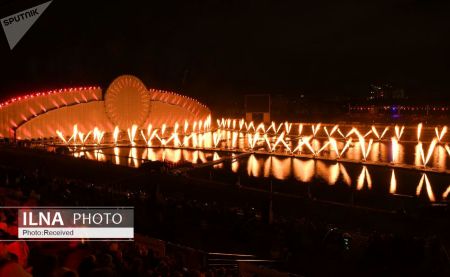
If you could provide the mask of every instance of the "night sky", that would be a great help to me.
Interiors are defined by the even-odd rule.
[[[34,90],[83,85],[100,85],[105,88],[117,76],[125,73],[134,74],[143,80],[148,87],[180,91],[210,104],[218,103],[223,99],[237,99],[248,93],[279,93],[289,95],[361,96],[366,94],[370,83],[390,83],[405,90],[410,97],[439,98],[450,99],[450,4],[443,0],[357,0],[345,1],[209,0],[111,1],[55,0],[11,52],[4,34],[0,37],[0,56],[1,74],[0,99]],[[0,0],[0,17],[4,17],[45,1]]]

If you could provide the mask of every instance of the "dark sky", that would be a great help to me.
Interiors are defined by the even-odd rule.
[[[13,50],[9,50],[5,35],[0,36],[0,62],[1,68],[0,99],[32,90],[69,86],[98,84],[106,87],[116,76],[126,73],[135,74],[151,87],[181,91],[209,103],[224,97],[228,99],[247,93],[274,93],[318,95],[339,95],[352,96],[366,94],[370,83],[389,83],[405,89],[410,97],[419,96],[450,99],[449,83],[450,77],[450,4],[443,0],[355,0],[347,1],[213,0],[114,1],[55,0]],[[4,17],[45,1],[0,0],[0,16]]]

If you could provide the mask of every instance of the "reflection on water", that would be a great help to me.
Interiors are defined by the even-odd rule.
[[[386,187],[386,193],[394,195],[399,193],[423,197],[433,202],[447,199],[450,192],[450,176],[442,173],[438,179],[433,173],[426,173],[410,170],[405,170],[382,167],[373,167],[366,165],[352,164],[316,159],[306,159],[294,157],[267,156],[252,154],[245,158],[233,159],[229,162],[222,162],[214,164],[212,168],[235,175],[241,175],[244,171],[247,176],[254,178],[271,178],[291,184],[293,179],[296,183],[312,183],[317,179],[331,186],[342,184],[357,191],[378,191],[380,186]],[[113,147],[98,149],[78,149],[73,156],[80,157],[138,168],[145,160],[156,161],[164,161],[172,163],[188,162],[194,164],[200,164],[214,161],[218,161],[227,156],[227,153],[196,150],[163,148],[123,147]],[[373,147],[372,159],[381,159],[386,158],[380,153],[385,152],[383,144],[376,142]],[[435,163],[447,163],[445,146],[438,146],[435,158]],[[420,161],[426,152],[421,150],[420,146],[416,146],[416,152],[415,159]],[[397,145],[396,155],[400,161],[402,154],[401,146]],[[357,145],[352,149],[354,154],[359,152]],[[318,141],[312,147],[321,147]],[[232,158],[238,154],[231,154]],[[407,189],[413,187],[413,191]]]
[[[426,191],[429,199],[433,202],[435,201],[435,199],[428,176],[424,173],[423,173],[416,190],[416,194],[418,197],[421,193],[423,186],[424,182],[425,183]]]
[[[118,164],[119,166],[120,162],[120,148],[118,147],[114,147],[114,152],[115,158],[114,156],[115,160],[115,164]]]
[[[217,161],[221,159],[218,153],[216,152],[214,152],[213,155],[213,161]],[[221,168],[223,167],[223,163],[217,163],[219,164],[214,164],[213,167],[216,168]]]
[[[260,176],[260,164],[255,155],[251,155],[248,160],[247,165],[247,171],[249,176],[258,177]]]
[[[444,192],[442,196],[443,199],[447,199],[449,194],[450,194],[450,184]]]
[[[144,150],[144,152],[143,157],[147,157],[148,160],[153,161],[157,161],[158,159],[155,152],[153,148],[148,148]]]
[[[324,164],[326,163],[318,163],[316,166],[316,171],[318,175],[319,176],[326,181],[327,181],[328,184],[333,185],[336,183],[339,177],[340,171],[339,165],[340,164],[336,163],[329,165]]]
[[[350,187],[354,187],[357,191],[369,191],[375,189],[380,182],[387,186],[387,193],[392,194],[397,194],[400,186],[404,190],[406,186],[414,186],[416,192],[411,195],[421,196],[424,192],[427,199],[432,202],[436,201],[436,197],[430,180],[429,175],[434,173],[423,173],[415,171],[398,169],[392,169],[380,167],[372,167],[364,165],[347,165],[343,163],[326,161],[311,159],[304,159],[289,157],[263,156],[252,154],[245,160],[233,161],[230,165],[232,174],[239,174],[239,164],[246,164],[246,175],[253,178],[273,178],[277,180],[284,180],[289,182],[292,177],[303,183],[311,183],[315,179],[321,180],[330,185],[334,185],[340,182]],[[447,174],[441,174],[438,180],[437,186],[447,185],[441,181],[446,180],[445,182],[450,182]],[[397,173],[400,170],[409,177],[407,181],[402,177],[403,182],[399,182]],[[450,188],[443,190],[441,200],[445,200],[450,193]],[[372,175],[372,170],[377,171],[385,171],[382,173],[377,172],[377,183]],[[347,167],[351,167],[352,174],[354,178],[353,180]]]
[[[238,160],[235,160],[233,158],[232,163],[231,165],[232,171],[232,172],[237,173],[239,169],[239,164]],[[232,156],[234,158],[237,155],[233,153]]]
[[[136,147],[131,147],[129,150],[128,166],[133,167],[139,167],[138,157],[137,155],[137,151]]]
[[[391,194],[395,194],[397,189],[397,182],[395,174],[395,170],[392,170],[390,185],[389,191]]]
[[[367,183],[367,185],[368,189],[372,189],[372,180],[369,172],[366,166],[363,166],[362,170],[357,180],[357,190],[361,190],[364,188],[364,184]]]
[[[221,157],[219,153],[211,153],[198,150],[175,149],[169,148],[154,148],[132,147],[111,147],[113,148],[93,149],[87,149],[81,148],[73,152],[74,157],[84,157],[88,159],[106,162],[110,162],[114,164],[137,168],[145,161],[163,161],[175,164],[185,161],[194,164],[205,163],[211,160],[219,160]],[[214,166],[220,169],[223,165],[219,163]],[[236,165],[238,167],[237,162]]]
[[[314,176],[315,172],[315,167],[314,169],[315,163],[316,161],[312,159],[306,160],[297,159],[293,159],[293,170],[295,178],[300,181],[306,183],[310,182]]]
[[[343,179],[344,183],[348,185],[349,186],[351,186],[352,181],[343,164],[339,163],[340,171],[342,174]]]
[[[267,177],[273,174],[276,178],[280,179],[284,179],[288,178],[291,174],[291,160],[289,159],[278,159],[274,156],[270,156],[270,157],[266,159],[264,169],[264,176]]]

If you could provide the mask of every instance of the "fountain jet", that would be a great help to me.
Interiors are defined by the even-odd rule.
[[[120,131],[118,126],[117,126],[114,128],[113,135],[114,144],[117,145],[119,133]]]
[[[423,124],[421,123],[419,123],[417,127],[417,141],[420,141],[422,130]]]
[[[405,127],[406,126],[402,126],[401,128],[397,125],[395,125],[395,133],[398,141],[400,141],[404,131]]]
[[[436,137],[439,143],[440,143],[442,139],[447,132],[447,126],[445,126],[439,131],[438,127],[435,127],[435,129]]]

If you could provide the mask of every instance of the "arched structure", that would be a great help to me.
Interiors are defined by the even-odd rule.
[[[0,104],[0,137],[8,138],[29,139],[55,137],[57,129],[65,134],[70,134],[75,123],[80,132],[87,133],[96,127],[106,132],[112,132],[117,125],[121,130],[125,130],[135,124],[143,128],[151,123],[155,127],[159,127],[164,123],[171,127],[176,122],[181,124],[186,120],[190,121],[205,120],[211,112],[207,107],[194,99],[171,92],[153,89],[148,90],[145,86],[136,76],[124,75],[117,78],[111,83],[104,96],[100,87],[85,87],[56,90],[31,94],[23,97],[17,97]]]

